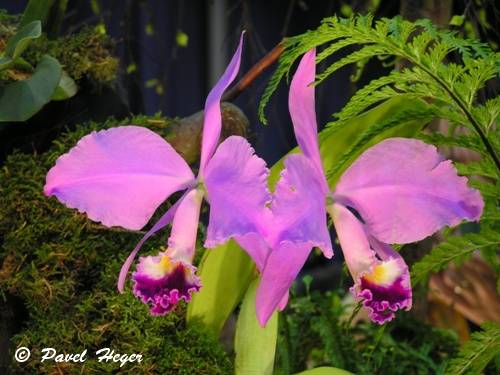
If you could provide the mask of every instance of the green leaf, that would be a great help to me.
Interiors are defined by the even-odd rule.
[[[57,87],[52,97],[52,100],[56,101],[69,99],[77,94],[78,88],[74,80],[63,70]]]
[[[50,56],[43,56],[34,73],[29,79],[8,84],[0,88],[0,122],[13,121],[11,122],[25,121],[35,114],[46,104],[50,101],[59,82],[62,70],[58,61]]]
[[[11,37],[8,41],[4,52],[4,56],[7,56],[13,59],[13,60],[19,57],[33,39],[38,39],[41,35],[41,21],[34,21],[18,30],[16,34]]]
[[[254,264],[251,259],[237,243],[232,240],[214,249],[207,249],[200,263],[198,274],[201,278],[202,286],[201,290],[193,295],[193,300],[188,304],[187,319],[188,323],[198,320],[205,324],[211,331],[218,335],[227,319],[241,300],[253,277],[255,270]]]
[[[428,107],[423,101],[403,96],[397,96],[360,115],[352,118],[336,126],[332,126],[320,132],[319,136],[320,152],[325,172],[337,168],[334,173],[330,173],[329,182],[332,188],[341,174],[361,153],[369,147],[389,137],[411,137],[418,133],[421,129],[430,119],[430,114],[417,119],[406,117],[408,111],[419,111],[425,114]],[[280,172],[283,168],[284,157],[272,167],[269,179],[269,183],[271,190],[279,179]],[[388,120],[393,126],[384,129],[376,128],[376,133],[366,133],[378,124],[384,125]],[[297,147],[289,153],[299,152]],[[353,149],[358,143],[359,147]]]
[[[13,61],[12,58],[11,58],[7,56],[0,56],[0,71],[4,70],[8,68],[9,68]]]
[[[487,322],[481,325],[482,331],[473,333],[470,339],[461,349],[457,357],[450,362],[446,370],[446,375],[459,375],[468,374],[473,375],[481,373],[488,363],[496,357],[500,355],[500,325]]]
[[[255,279],[249,287],[245,295],[238,318],[236,327],[235,344],[235,375],[265,375],[273,373],[275,352],[278,332],[278,313],[276,312],[272,315],[264,328],[260,326],[257,320],[255,303],[257,286],[260,280]]]
[[[463,25],[465,18],[465,16],[463,15],[453,15],[449,23],[450,26],[455,26],[459,27]]]
[[[26,6],[20,23],[20,27],[23,27],[34,21],[40,20],[44,25],[55,0],[30,0]]]
[[[352,373],[344,370],[332,367],[320,367],[305,371],[295,374],[298,375],[352,375]]]
[[[434,247],[430,253],[414,264],[411,270],[412,280],[412,284],[416,285],[426,279],[430,273],[439,271],[444,268],[452,261],[462,261],[466,258],[471,256],[474,251],[489,247],[498,248],[500,245],[500,233],[490,230],[483,229],[478,233],[467,233],[460,236],[450,236],[438,245]]]

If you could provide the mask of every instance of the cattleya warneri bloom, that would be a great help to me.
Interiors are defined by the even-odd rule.
[[[189,302],[192,293],[200,288],[200,280],[195,274],[196,268],[191,264],[195,251],[196,236],[202,200],[206,198],[210,204],[210,219],[207,231],[207,243],[218,244],[221,239],[256,231],[254,223],[258,221],[259,211],[269,199],[266,184],[267,169],[263,160],[257,157],[247,140],[238,136],[230,136],[217,147],[221,131],[221,119],[220,102],[222,94],[235,78],[239,70],[242,46],[242,34],[238,48],[226,70],[206,99],[199,176],[194,176],[186,162],[163,138],[146,128],[134,126],[123,126],[92,133],[82,138],[73,149],[58,159],[56,164],[47,175],[44,191],[47,196],[53,195],[69,207],[86,213],[89,218],[106,226],[119,226],[136,231],[146,225],[158,207],[174,192],[186,190],[182,197],[172,206],[146,234],[129,256],[123,266],[118,281],[118,290],[123,291],[126,275],[137,253],[145,241],[156,232],[172,222],[172,227],[167,250],[155,256],[141,257],[136,270],[133,274],[134,294],[145,303],[150,305],[152,315],[163,315],[172,310],[181,299]]]
[[[288,233],[295,232],[287,238],[302,236],[330,255],[330,250],[325,218],[327,212],[331,215],[348,268],[354,280],[351,292],[367,307],[371,320],[381,324],[394,318],[397,309],[411,309],[412,295],[408,268],[402,258],[389,244],[405,244],[421,240],[444,227],[457,225],[463,220],[479,220],[484,204],[479,192],[467,186],[467,178],[458,176],[450,160],[444,160],[433,146],[414,139],[394,138],[383,141],[365,151],[343,174],[334,191],[330,190],[322,166],[318,144],[313,83],[315,79],[315,50],[311,50],[303,56],[291,83],[289,98],[289,108],[297,140],[303,154],[290,155],[285,162],[285,168],[275,194],[274,211],[277,218],[289,218]],[[286,250],[278,248],[269,249],[257,295],[257,314],[261,324],[265,324],[273,311],[283,303],[282,299],[307,258],[311,246],[296,246]],[[356,211],[360,219],[351,211]]]

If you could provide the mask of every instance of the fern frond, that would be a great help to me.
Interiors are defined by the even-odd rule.
[[[433,248],[430,253],[423,257],[421,260],[414,264],[411,270],[412,282],[415,285],[427,279],[430,273],[437,272],[445,268],[451,262],[461,262],[468,258],[477,250],[488,247],[496,247],[500,246],[500,234],[496,231],[483,229],[478,233],[467,233],[460,236],[450,236],[444,241]]]
[[[479,190],[484,199],[491,199],[496,200],[498,196],[500,189],[500,187],[496,184],[491,183],[477,180],[470,180],[469,183],[470,186]]]
[[[432,134],[419,134],[417,138],[427,143],[431,143],[437,146],[450,146],[466,148],[477,152],[483,155],[488,155],[483,145],[477,137],[467,136],[456,136],[454,137],[446,136],[440,133],[434,133]]]
[[[445,374],[450,375],[480,374],[490,361],[500,354],[500,325],[494,323],[486,322],[481,325],[482,331],[476,332],[472,334],[470,339],[460,350],[457,357],[450,362],[446,370]]]
[[[495,98],[481,106],[477,102],[477,93],[492,78],[500,76],[500,62],[499,55],[480,42],[459,38],[454,32],[438,29],[427,20],[412,22],[397,17],[390,19],[382,19],[375,22],[371,16],[358,15],[347,19],[335,17],[326,18],[318,28],[295,37],[286,46],[286,51],[280,60],[278,69],[271,79],[263,95],[259,109],[261,120],[265,121],[264,109],[283,76],[289,72],[296,59],[311,48],[321,46],[325,49],[317,56],[317,62],[324,60],[344,47],[356,45],[358,47],[317,74],[316,84],[320,83],[336,71],[349,64],[363,64],[366,60],[375,56],[387,56],[405,60],[412,66],[371,82],[352,97],[348,103],[335,117],[340,121],[344,121],[365,111],[372,105],[398,95],[413,95],[418,98],[430,101],[440,109],[436,111],[435,115],[459,125],[469,127],[475,131],[489,156],[500,171],[500,160],[497,149],[488,135],[500,112],[499,99]],[[450,52],[457,52],[461,59],[457,64],[447,62]]]
[[[495,166],[491,159],[487,158],[484,158],[479,161],[465,164],[463,163],[454,163],[460,175],[473,176],[480,176],[487,177],[493,179],[498,179],[498,171]]]

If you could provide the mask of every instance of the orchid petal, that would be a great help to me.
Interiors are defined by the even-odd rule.
[[[276,229],[279,233],[275,243],[286,241],[308,244],[320,248],[326,257],[331,258],[333,254],[330,236],[327,225],[326,198],[321,183],[322,178],[309,160],[305,156],[298,154],[288,156],[284,163],[285,168],[277,185],[273,202],[271,208],[273,212]]]
[[[226,241],[232,236],[245,235],[249,233],[261,233],[259,228],[269,215],[266,211],[265,205],[270,199],[266,181],[269,172],[264,161],[255,155],[254,151],[246,139],[238,136],[231,136],[221,143],[213,157],[207,165],[204,182],[207,190],[207,199],[210,204],[210,218],[207,232],[206,247],[214,247]]]
[[[272,250],[268,243],[260,234],[256,233],[249,233],[244,235],[238,236],[234,236],[236,241],[248,254],[253,260],[256,265],[258,270],[262,272],[264,268],[267,259]]]
[[[328,210],[334,223],[338,239],[340,243],[348,269],[355,280],[361,275],[369,270],[372,265],[376,263],[376,258],[375,253],[370,247],[366,233],[361,222],[345,207],[337,203],[328,207]]]
[[[210,92],[206,99],[204,111],[204,119],[200,168],[200,175],[202,175],[206,165],[212,156],[214,152],[220,137],[222,122],[220,104],[221,99],[224,92],[235,78],[239,70],[244,33],[242,33],[240,39],[238,47],[225,71],[219,80]]]
[[[393,319],[397,310],[401,309],[410,310],[412,303],[412,293],[408,268],[400,255],[387,245],[380,242],[374,238],[367,235],[361,222],[346,208],[338,204],[333,204],[330,208],[334,223],[347,266],[354,280],[354,285],[350,290],[356,298],[363,301],[363,305],[367,308],[372,321],[382,324]]]
[[[201,205],[203,198],[203,192],[197,189],[191,189],[181,200],[178,208],[173,219],[172,230],[168,242],[168,249],[165,253],[175,259],[187,263],[191,263],[193,257],[195,252],[197,234],[200,212]]]
[[[125,281],[129,270],[137,254],[142,247],[146,240],[148,239],[157,232],[172,222],[173,219],[182,198],[173,205],[166,212],[143,237],[129,255],[124,263],[121,268],[119,275],[117,287],[119,292],[123,292]]]
[[[190,263],[185,263],[170,256],[165,252],[161,252],[156,256],[141,257],[137,269],[132,276],[134,284],[133,289],[133,294],[144,303],[149,305],[151,315],[156,316],[160,316],[165,315],[173,310],[180,301],[190,302],[192,294],[198,291],[201,287],[201,282],[199,278],[195,273],[197,269]]]
[[[159,205],[173,193],[189,186],[194,181],[194,177],[188,165],[167,142],[158,135],[146,128],[134,126],[124,126],[92,133],[84,137],[69,152],[58,159],[56,165],[48,172],[44,191],[47,196],[54,195],[67,206],[86,213],[90,219],[101,222],[106,226],[121,226],[128,229],[137,230],[143,227],[149,220]]]
[[[450,160],[443,161],[435,147],[415,139],[393,138],[384,141],[367,150],[346,170],[336,188],[334,196],[336,200],[357,210],[366,224],[369,233],[384,243],[408,243],[420,240],[432,234],[445,226],[453,226],[459,224],[463,219],[478,220],[481,215],[484,203],[479,192],[467,186],[467,178],[458,176]]]
[[[261,281],[257,290],[256,303],[257,317],[261,326],[265,326],[274,311],[279,308],[284,309],[283,303],[286,301],[289,289],[298,274],[305,263],[312,249],[311,245],[302,243],[296,244],[289,242],[284,242],[270,253],[261,277]]]
[[[315,49],[310,49],[302,58],[291,82],[289,94],[289,109],[297,141],[304,155],[310,159],[321,177],[322,188],[327,192],[328,186],[325,177],[319,151],[315,106],[315,87],[310,85],[315,81],[316,52]]]

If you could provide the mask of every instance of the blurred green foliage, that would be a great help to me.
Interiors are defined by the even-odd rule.
[[[353,309],[342,301],[345,291],[323,293],[313,292],[304,296],[293,296],[286,310],[280,317],[280,334],[277,347],[276,374],[293,374],[308,368],[327,366],[337,367],[361,375],[389,373],[393,375],[402,374],[443,374],[449,359],[457,353],[458,349],[457,337],[453,332],[439,329],[412,319],[408,314],[399,314],[398,318],[389,325],[381,326],[369,322],[361,321],[349,327],[348,321]]]
[[[100,33],[97,29],[88,27],[75,34],[65,36],[55,39],[49,39],[45,34],[33,41],[23,54],[23,58],[34,67],[42,59],[43,55],[47,54],[57,59],[63,67],[66,73],[76,81],[86,77],[96,84],[109,84],[115,79],[118,72],[119,64],[118,59],[112,55],[113,43],[111,39],[108,35]],[[5,26],[4,32],[0,34],[0,52],[5,48],[6,41],[16,30]],[[0,80],[12,80],[12,74],[2,73],[0,76]]]

